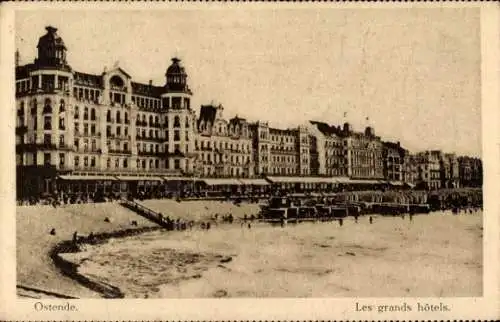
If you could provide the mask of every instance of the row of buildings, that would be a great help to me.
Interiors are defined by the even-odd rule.
[[[478,186],[482,184],[482,160],[434,151],[411,153],[397,142],[384,142],[370,126],[361,132],[355,131],[348,122],[339,127],[314,120],[290,129],[273,128],[266,122],[253,122],[237,116],[229,119],[225,118],[223,105],[202,105],[198,114],[191,104],[192,92],[188,85],[186,72],[179,59],[173,58],[165,74],[165,84],[158,85],[135,82],[129,74],[118,66],[96,75],[73,70],[67,60],[67,49],[56,28],[48,27],[38,43],[38,55],[33,63],[21,66],[16,58],[16,157],[19,194],[28,194],[27,189],[34,189],[38,192],[49,192],[60,178],[120,178],[131,181],[156,177],[165,178],[258,178],[268,176],[293,177],[335,177],[366,182],[382,180],[430,189],[445,187]]]

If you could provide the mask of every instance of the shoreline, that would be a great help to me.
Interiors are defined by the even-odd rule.
[[[126,294],[121,289],[122,285],[115,286],[101,280],[99,277],[93,278],[77,271],[85,259],[74,261],[67,259],[60,255],[67,253],[82,253],[86,250],[74,245],[72,241],[64,241],[57,244],[52,250],[50,255],[54,263],[61,272],[63,274],[71,278],[78,283],[100,294],[104,298],[125,298]],[[115,238],[124,240],[128,237],[132,237],[139,236],[145,233],[165,230],[160,227],[151,227],[147,228],[128,229],[93,235],[99,242],[92,242],[85,240],[78,245],[85,245],[98,246],[107,244],[110,238]],[[427,214],[415,215],[419,217],[440,216],[434,212]],[[389,216],[377,215],[373,215],[377,217],[379,216],[390,220]],[[472,216],[467,214],[457,216]],[[174,287],[172,284],[166,287]],[[237,223],[234,227],[240,226]],[[171,250],[176,251],[175,247]],[[452,215],[451,212],[448,216]],[[395,219],[399,216],[395,216]]]
[[[79,241],[77,245],[72,241],[68,240],[62,241],[58,243],[50,250],[49,255],[57,269],[64,275],[70,278],[85,287],[102,295],[103,298],[124,298],[124,294],[119,287],[93,280],[87,276],[79,273],[78,269],[80,265],[72,262],[63,258],[60,254],[77,253],[82,253],[81,246],[88,245],[106,244],[110,238],[123,238],[135,236],[154,231],[165,230],[161,227],[142,227],[144,228],[128,229],[96,234],[94,236],[94,241],[89,240],[88,237],[82,241]]]

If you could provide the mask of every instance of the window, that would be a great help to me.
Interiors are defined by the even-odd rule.
[[[60,153],[59,156],[59,162],[60,166],[64,166],[65,162],[64,153]]]
[[[129,149],[128,147],[128,143],[126,141],[123,146],[123,150],[126,151],[130,150]]]
[[[108,136],[108,137],[112,136],[111,130],[111,126],[107,126],[106,129],[106,136]]]
[[[119,158],[115,159],[115,168],[119,168],[119,159],[117,159]]]
[[[150,169],[153,168],[153,161],[151,158],[149,161],[149,167]]]
[[[96,165],[96,159],[97,158],[93,157],[91,159],[91,167],[95,167]]]
[[[88,120],[89,116],[88,114],[89,112],[88,107],[85,107],[84,110],[84,120]]]
[[[59,120],[59,129],[61,130],[65,130],[65,121],[64,117],[61,117]]]
[[[111,112],[109,109],[107,112],[106,120],[107,122],[111,122]]]
[[[124,135],[127,136],[128,136],[128,127],[124,127]]]
[[[44,134],[44,144],[48,145],[51,144],[51,134]]]
[[[61,112],[65,112],[65,102],[62,98],[60,101],[59,110]]]
[[[88,135],[89,134],[89,130],[88,123],[84,123],[84,135]]]
[[[80,160],[79,156],[75,156],[74,159],[74,163],[75,167],[78,167],[79,166],[79,162]]]
[[[189,138],[188,131],[185,131],[185,140],[188,141],[189,141]]]
[[[95,124],[91,124],[91,134],[94,135],[96,134],[96,129]]]
[[[109,158],[107,158],[106,163],[107,168],[110,168],[111,166],[111,159]]]
[[[180,127],[180,120],[179,116],[175,116],[174,121],[174,127]]]
[[[59,140],[59,145],[60,147],[64,146],[65,142],[65,138],[64,135],[60,135]]]
[[[179,130],[175,130],[174,133],[174,141],[179,141],[180,139],[180,132]]]
[[[50,153],[44,153],[44,164],[46,165],[50,165],[51,162],[50,157]]]
[[[175,159],[174,162],[174,168],[176,169],[180,169],[180,161],[179,159]]]
[[[94,121],[96,120],[96,112],[94,108],[92,108],[91,111],[91,120]]]
[[[84,159],[84,167],[88,167],[88,156],[85,156]]]
[[[124,114],[124,122],[128,124],[129,123],[128,114],[126,111]]]
[[[123,160],[123,166],[124,168],[128,168],[128,162],[126,158],[124,159]]]
[[[75,139],[74,141],[74,145],[77,150],[79,149],[79,139]]]
[[[159,168],[159,161],[157,158],[155,161],[155,168]]]
[[[149,117],[149,126],[153,126],[154,124],[153,120],[153,116],[151,114]]]
[[[51,120],[51,116],[45,116],[44,119],[44,130],[50,130],[52,129]]]
[[[153,138],[153,130],[150,129],[149,132],[149,138]]]
[[[84,152],[87,152],[88,150],[88,141],[86,138],[84,141]]]
[[[121,116],[120,111],[116,111],[116,122],[119,122],[120,124],[121,120]]]
[[[119,136],[121,136],[121,128],[119,125],[116,129],[116,134]]]
[[[97,151],[97,147],[96,140],[94,139],[92,139],[91,143],[91,147],[92,151]]]

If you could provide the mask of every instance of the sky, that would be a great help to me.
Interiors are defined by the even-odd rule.
[[[291,9],[264,8],[249,10],[234,7],[230,9],[192,10],[145,10],[139,11],[67,10],[19,11],[16,15],[16,45],[21,57],[21,64],[33,62],[38,38],[45,34],[45,26],[51,25],[57,28],[68,49],[68,61],[74,70],[99,74],[116,63],[133,77],[134,81],[147,83],[151,79],[155,85],[164,85],[164,75],[172,57],[179,56],[188,74],[188,81],[194,95],[192,104],[198,111],[201,104],[215,103],[223,105],[226,119],[236,115],[252,121],[267,120],[273,126],[285,128],[303,124],[309,120],[317,120],[337,125],[347,122],[360,131],[369,124],[385,140],[398,141],[412,151],[435,149],[475,156],[481,156],[481,87],[480,16],[479,9],[470,8],[370,9]]]

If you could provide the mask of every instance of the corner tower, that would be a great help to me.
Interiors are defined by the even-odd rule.
[[[165,141],[165,149],[167,157],[166,162],[167,168],[173,170],[180,170],[185,174],[192,174],[194,170],[194,163],[195,153],[194,149],[195,133],[195,114],[191,107],[191,101],[192,93],[187,83],[188,76],[184,68],[181,64],[181,59],[174,57],[171,64],[167,69],[166,74],[166,83],[164,87],[164,91],[161,97],[166,136]]]

